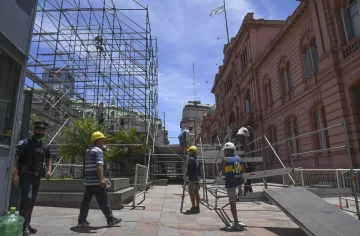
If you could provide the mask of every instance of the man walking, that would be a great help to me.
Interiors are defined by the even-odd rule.
[[[88,214],[89,210],[89,205],[94,194],[101,209],[107,220],[107,226],[110,227],[119,224],[121,220],[114,217],[109,203],[107,194],[106,183],[103,173],[103,166],[104,162],[103,157],[103,150],[104,144],[106,137],[102,133],[97,131],[93,133],[91,137],[91,142],[94,144],[86,151],[85,172],[85,190],[80,210],[80,214],[78,218],[78,228],[89,226],[87,219]]]
[[[182,147],[184,151],[185,154],[186,152],[188,147],[191,140],[191,132],[193,128],[191,125],[187,127],[189,128],[188,129],[184,128],[178,136],[180,147]]]
[[[237,141],[238,139],[243,148],[244,153],[246,153],[248,152],[247,148],[247,144],[246,139],[250,136],[251,128],[252,127],[248,126],[246,127],[242,127],[238,130],[237,137]]]
[[[225,156],[222,161],[222,172],[226,179],[225,182],[225,188],[226,188],[230,204],[231,212],[234,219],[234,222],[231,227],[233,229],[239,230],[243,229],[246,225],[238,221],[237,211],[236,206],[237,193],[237,189],[241,190],[241,185],[245,182],[242,175],[243,169],[243,165],[242,161],[239,156],[234,153],[236,148],[234,144],[230,142],[224,144],[223,151]]]
[[[20,182],[20,198],[19,215],[24,217],[23,234],[25,236],[36,233],[38,230],[30,226],[33,208],[34,208],[40,184],[40,178],[44,176],[50,178],[52,174],[51,170],[52,166],[50,151],[46,143],[41,140],[45,135],[48,124],[44,122],[34,122],[34,126],[33,135],[19,142],[16,148],[12,179],[13,184],[17,187]],[[47,164],[47,173],[44,168],[44,160]]]
[[[196,155],[198,151],[196,146],[190,146],[188,150],[188,160],[187,167],[188,187],[188,191],[190,196],[191,204],[192,202],[192,207],[191,209],[186,211],[186,213],[200,213],[199,205],[200,203],[200,198],[199,191],[200,187],[199,183],[200,177],[200,165]]]

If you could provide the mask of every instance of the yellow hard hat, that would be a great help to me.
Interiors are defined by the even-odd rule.
[[[197,152],[198,150],[196,146],[190,146],[188,150],[188,151],[192,151]]]
[[[98,131],[94,132],[91,136],[91,142],[94,142],[100,139],[106,139],[106,138],[103,133],[102,133]]]

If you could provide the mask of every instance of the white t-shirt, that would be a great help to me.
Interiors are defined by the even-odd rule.
[[[248,137],[249,137],[249,132],[247,128],[243,127],[241,127],[238,131],[237,135],[242,135]]]

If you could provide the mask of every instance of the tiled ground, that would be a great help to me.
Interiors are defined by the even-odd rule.
[[[114,215],[123,219],[122,223],[118,227],[108,228],[104,226],[106,222],[100,210],[91,210],[88,219],[92,226],[87,229],[77,229],[76,226],[79,210],[75,209],[46,207],[35,207],[33,215],[33,220],[32,225],[38,228],[37,236],[48,235],[91,235],[95,236],[99,235],[106,236],[137,235],[141,236],[154,235],[166,236],[177,235],[202,235],[206,236],[227,235],[260,236],[273,236],[277,235],[286,236],[306,236],[287,216],[285,216],[277,207],[263,203],[238,203],[238,211],[239,219],[248,225],[246,231],[236,232],[230,231],[225,228],[223,223],[214,211],[208,209],[204,206],[201,207],[201,213],[196,215],[187,215],[180,213],[181,196],[182,190],[180,185],[170,185],[168,186],[157,186],[148,192],[144,204],[147,208],[144,210],[140,208],[132,210],[128,208],[117,211],[114,211]],[[186,195],[184,206],[184,211],[190,207],[190,200]]]

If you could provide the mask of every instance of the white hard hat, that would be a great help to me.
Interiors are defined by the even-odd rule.
[[[232,142],[228,142],[224,144],[226,145],[223,146],[223,150],[232,149],[230,150],[234,150],[237,148],[235,146]]]

